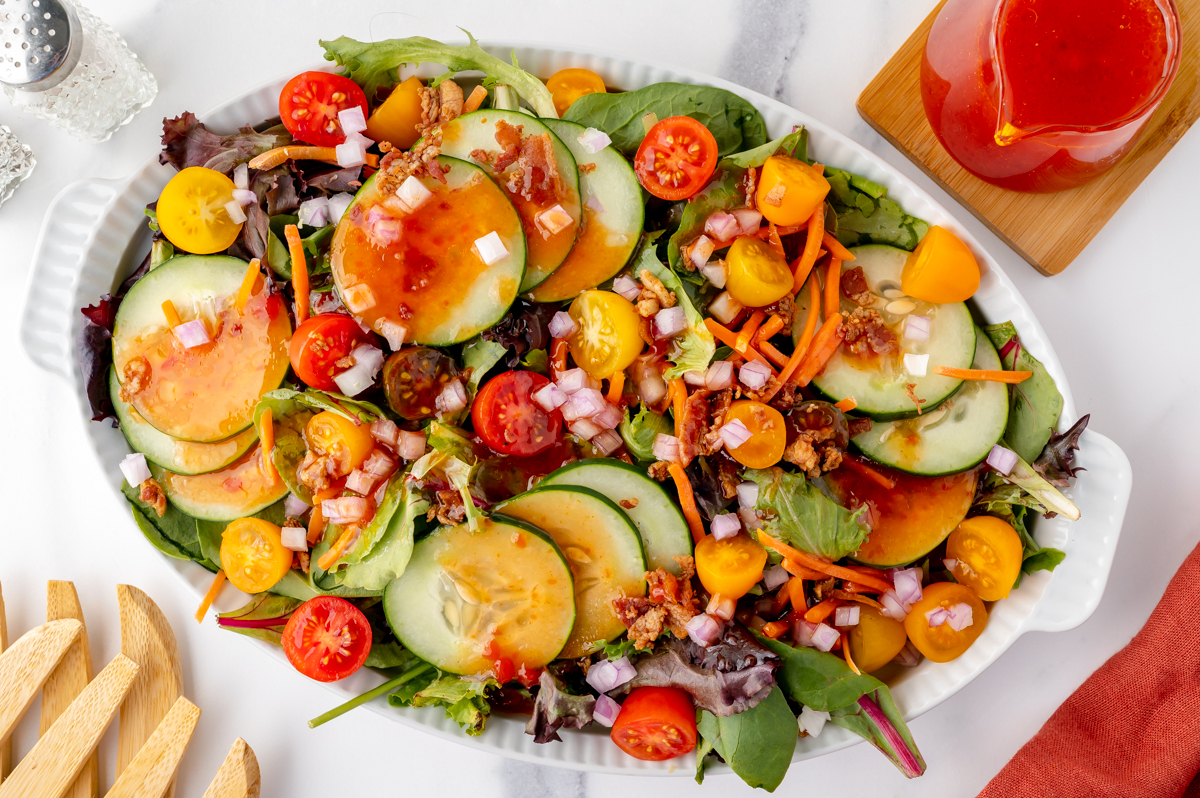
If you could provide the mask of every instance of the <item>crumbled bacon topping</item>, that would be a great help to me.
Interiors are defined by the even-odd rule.
[[[160,518],[164,516],[167,508],[167,499],[165,493],[157,481],[152,478],[148,478],[139,485],[139,497],[141,501],[151,506]]]
[[[628,637],[639,651],[650,646],[664,630],[669,630],[678,640],[687,637],[686,623],[699,613],[691,582],[695,572],[693,558],[689,556],[676,556],[675,560],[681,568],[681,575],[677,577],[661,568],[645,573],[648,589],[646,597],[620,596],[612,601],[618,616],[628,629]]]
[[[124,403],[129,403],[134,395],[138,394],[148,386],[151,380],[152,370],[148,360],[142,356],[137,356],[130,359],[125,365],[122,372],[123,377],[121,381],[120,398]]]
[[[897,336],[888,327],[876,309],[859,307],[854,309],[846,319],[842,328],[846,348],[852,353],[859,356],[892,354],[899,351],[899,342]]]
[[[328,488],[333,481],[351,473],[350,456],[345,446],[339,443],[334,445],[327,454],[318,454],[311,450],[307,450],[303,459],[297,469],[297,479],[314,494]]]
[[[915,404],[918,416],[922,414],[922,410],[921,405],[927,402],[929,400],[916,397],[915,391],[916,383],[905,383],[905,388],[908,398]]]
[[[465,508],[461,493],[456,490],[437,490],[436,495],[436,503],[427,511],[427,520],[431,521],[436,518],[440,523],[447,525],[454,525],[462,522],[466,518]]]
[[[861,307],[867,307],[874,303],[874,298],[870,291],[861,267],[857,266],[842,272],[840,286],[842,294]]]

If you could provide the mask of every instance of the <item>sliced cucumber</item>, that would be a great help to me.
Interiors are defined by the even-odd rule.
[[[229,521],[253,515],[285,497],[289,491],[284,481],[264,475],[260,462],[260,447],[256,445],[237,462],[221,470],[197,475],[177,474],[152,465],[150,469],[154,478],[162,488],[168,500],[181,511],[195,518],[212,521]]]
[[[545,281],[567,258],[575,242],[582,216],[579,174],[570,150],[542,121],[521,112],[496,109],[489,109],[466,114],[439,126],[442,138],[441,151],[446,155],[483,165],[504,190],[520,214],[526,237],[528,253],[525,275],[520,287],[521,292],[528,291]],[[554,160],[565,190],[565,196],[558,200],[542,198],[536,193],[510,190],[507,185],[510,177],[519,169],[515,164],[496,174],[488,161],[501,150],[496,138],[496,130],[501,121],[514,127],[521,127],[523,136],[548,135],[553,151]],[[559,203],[572,219],[572,223],[556,233],[550,234],[542,229],[536,221],[537,215]],[[489,160],[474,157],[479,153],[490,153]]]
[[[577,658],[592,652],[625,631],[625,626],[617,615],[612,601],[622,595],[643,596],[646,592],[644,550],[636,528],[618,505],[588,487],[552,486],[540,487],[502,503],[495,508],[497,512],[524,520],[549,534],[568,558],[575,582],[576,621],[569,640],[559,655],[563,658]]]
[[[570,635],[576,618],[571,571],[561,551],[545,533],[519,521],[495,517],[482,520],[474,533],[465,525],[443,527],[417,542],[405,572],[386,587],[383,602],[387,621],[402,644],[422,659],[444,671],[464,675],[479,675],[490,669],[497,656],[508,656],[516,666],[531,670],[545,666],[559,654]]]
[[[936,366],[968,368],[975,351],[975,325],[965,304],[955,303],[936,305],[905,297],[899,293],[900,277],[908,252],[884,245],[870,245],[851,249],[856,259],[843,265],[843,271],[860,266],[883,321],[900,337],[901,354],[864,358],[848,354],[844,347],[831,358],[823,371],[812,380],[812,387],[834,403],[853,396],[857,404],[856,411],[878,421],[917,416],[915,405],[905,386],[911,384],[917,398],[925,400],[921,406],[923,413],[933,409],[960,387],[962,381],[935,374]],[[905,319],[909,314],[930,318],[930,333],[927,341],[917,342],[904,337]],[[929,355],[926,376],[914,376],[904,369],[902,353]],[[799,291],[793,334],[797,338],[807,321],[809,292]],[[857,305],[842,297],[841,313],[847,317]],[[891,304],[900,299],[901,305]]]
[[[581,170],[579,177],[583,219],[579,235],[571,252],[559,268],[532,292],[531,297],[538,302],[553,302],[571,299],[582,291],[596,286],[611,278],[628,262],[640,239],[644,222],[644,205],[642,189],[630,164],[614,147],[608,145],[595,154],[590,152],[578,141],[588,128],[576,123],[554,119],[542,119],[543,123],[565,143]]]
[[[590,458],[566,465],[544,478],[538,486],[563,485],[590,488],[618,504],[635,525],[642,540],[648,567],[652,569],[662,568],[677,576],[682,572],[674,557],[692,556],[693,546],[690,530],[682,513],[664,489],[642,470],[619,460],[608,458]]]
[[[874,460],[910,473],[933,476],[963,471],[981,462],[1002,437],[1007,424],[1009,403],[1007,386],[1000,383],[985,381],[964,381],[962,387],[939,407],[918,417],[875,425],[873,429],[852,439],[855,446]],[[971,367],[977,369],[999,370],[1003,367],[998,354],[982,330],[978,330],[975,357]]]
[[[405,328],[407,342],[444,346],[464,341],[499,322],[517,296],[526,262],[526,246],[520,218],[507,196],[479,167],[462,160],[441,156],[438,160],[445,170],[446,184],[427,177],[420,181],[434,195],[409,214],[376,189],[376,175],[367,180],[338,225],[330,248],[331,270],[340,296],[359,321],[384,334],[392,324]],[[394,243],[382,247],[368,232],[367,215],[379,207],[403,226]],[[508,254],[488,266],[477,251],[476,241],[493,233],[499,236]]]
[[[259,396],[280,386],[289,368],[288,346],[292,332],[289,317],[280,295],[260,288],[239,314],[234,302],[247,271],[247,263],[230,256],[184,256],[171,258],[136,282],[122,302],[114,323],[113,356],[117,378],[124,386],[137,365],[147,383],[130,400],[143,420],[170,437],[199,442],[220,442],[248,428]],[[168,300],[184,322],[203,319],[213,342],[190,348],[181,347],[168,324],[163,308]]]
[[[121,430],[134,451],[144,454],[148,461],[176,474],[193,475],[219,470],[241,457],[258,439],[257,431],[251,427],[226,440],[212,443],[197,443],[173,438],[159,431],[148,423],[127,403],[120,399],[120,385],[114,371],[110,369],[109,383],[110,395]]]

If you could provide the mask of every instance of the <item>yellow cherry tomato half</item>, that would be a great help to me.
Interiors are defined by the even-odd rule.
[[[1023,556],[1023,546],[1020,536],[1012,526],[1000,518],[983,515],[966,519],[952,532],[947,541],[947,557],[956,560],[953,573],[956,580],[971,587],[983,601],[997,601],[1007,597],[1020,572]]]
[[[893,660],[906,645],[908,638],[903,623],[883,614],[876,608],[859,604],[859,624],[848,628],[848,640],[852,659],[860,670],[867,673],[877,670]]]
[[[573,360],[591,376],[597,379],[604,379],[630,366],[643,349],[644,342],[639,332],[641,318],[633,304],[618,294],[600,290],[588,290],[577,296],[568,309],[568,314],[577,326],[577,330],[567,338]]]
[[[767,220],[778,225],[795,225],[811,217],[815,211],[824,201],[831,187],[827,179],[815,168],[797,159],[784,155],[775,155],[768,158],[762,168],[756,192],[756,206]]]
[[[593,93],[606,93],[606,89],[603,79],[597,74],[589,70],[581,68],[569,68],[558,71],[546,81],[546,85],[551,93],[555,108],[560,117],[564,115],[569,107],[581,96]]]
[[[745,236],[735,239],[726,256],[727,290],[741,304],[751,307],[763,307],[778,301],[791,292],[793,285],[793,276],[784,257],[766,242],[755,237]]]
[[[965,243],[949,230],[936,225],[930,228],[915,250],[908,255],[901,277],[901,289],[910,296],[932,303],[946,303],[963,302],[973,296],[980,284],[980,270],[977,260]]]
[[[254,594],[268,590],[286,575],[292,564],[293,552],[282,545],[280,527],[262,519],[251,517],[236,520],[230,523],[223,532],[219,555],[222,568],[231,583],[244,592]]]
[[[786,423],[781,413],[768,405],[761,402],[750,400],[738,400],[731,404],[725,416],[724,423],[740,420],[751,433],[751,437],[739,447],[728,449],[729,454],[742,465],[751,468],[768,468],[778,463],[782,457],[786,446]]]
[[[722,597],[734,599],[742,597],[761,580],[767,557],[766,549],[747,534],[741,533],[733,537],[719,540],[713,535],[708,535],[695,546],[695,560],[696,572],[705,588],[712,594],[720,593]]]
[[[418,140],[419,134],[417,128],[421,121],[421,101],[420,90],[424,85],[418,77],[412,76],[396,86],[391,93],[370,115],[367,121],[366,135],[376,141],[387,141],[401,149],[408,149]]]
[[[234,183],[229,177],[212,169],[197,166],[184,168],[168,182],[158,198],[156,215],[160,230],[173,245],[184,251],[194,254],[211,254],[225,250],[235,242],[243,224],[232,221],[224,205],[233,200]]]
[[[909,638],[920,653],[933,662],[948,662],[962,655],[982,633],[987,623],[987,611],[982,601],[969,586],[941,581],[924,587],[922,598],[914,604],[904,621],[904,627]],[[925,614],[938,608],[949,609],[959,603],[968,604],[972,610],[972,624],[957,632],[948,622],[931,628]]]
[[[308,448],[320,455],[330,455],[337,463],[339,472],[336,476],[345,476],[364,462],[374,447],[369,424],[358,424],[332,411],[324,411],[313,416],[307,423],[304,434]]]

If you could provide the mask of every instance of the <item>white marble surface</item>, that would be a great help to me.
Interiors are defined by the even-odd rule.
[[[1200,538],[1193,502],[1200,436],[1187,419],[1188,398],[1200,389],[1193,310],[1171,302],[1195,287],[1194,225],[1200,206],[1193,184],[1200,169],[1200,137],[1192,132],[1182,140],[1071,267],[1051,280],[1037,274],[964,211],[961,217],[1012,275],[1055,343],[1082,412],[1126,450],[1135,468],[1135,488],[1107,593],[1092,620],[1070,633],[1025,635],[977,681],[910,726],[929,765],[926,777],[910,783],[866,744],[793,767],[779,794],[817,793],[883,796],[973,796],[1087,675],[1136,633],[1180,561]],[[125,176],[156,152],[161,117],[188,109],[201,112],[280,73],[290,73],[321,58],[317,40],[345,34],[362,39],[414,33],[448,37],[461,24],[482,39],[532,40],[582,46],[699,69],[770,94],[827,122],[895,164],[952,209],[957,206],[862,122],[853,107],[857,94],[930,9],[933,1],[847,0],[840,2],[635,2],[611,0],[598,6],[543,0],[506,5],[450,0],[428,5],[375,2],[314,3],[309,0],[93,0],[91,7],[123,33],[160,81],[154,104],[104,145],[83,145],[1,103],[0,120],[35,149],[40,165],[0,213],[0,265],[16,311],[42,215],[54,195],[72,179]],[[332,705],[331,695],[208,622],[198,627],[192,619],[195,600],[149,546],[117,549],[106,543],[129,518],[112,500],[86,447],[74,401],[62,383],[34,368],[17,347],[17,312],[0,316],[0,371],[6,378],[0,405],[6,455],[0,462],[7,501],[0,533],[0,570],[11,630],[20,632],[42,621],[46,579],[74,579],[84,604],[96,662],[106,662],[119,648],[114,583],[138,584],[157,601],[175,628],[184,662],[185,692],[205,711],[181,770],[179,796],[199,796],[236,735],[246,737],[262,762],[265,796],[350,795],[615,796],[653,788],[657,796],[750,794],[735,776],[719,777],[699,788],[688,778],[650,780],[588,775],[522,764],[435,740],[362,711],[310,732],[304,722]],[[36,722],[21,725],[15,742],[22,753],[36,740]],[[102,744],[110,757],[115,746],[111,733]]]

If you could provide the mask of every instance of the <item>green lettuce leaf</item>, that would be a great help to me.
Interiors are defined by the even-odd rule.
[[[444,676],[423,685],[423,679],[415,679],[402,689],[388,696],[388,703],[393,706],[444,706],[447,718],[455,721],[468,735],[477,736],[483,732],[491,709],[486,693],[499,688],[499,683],[492,679],[475,681],[456,676]]]
[[[392,514],[383,535],[379,538],[369,555],[360,562],[352,564],[337,572],[336,576],[340,584],[346,587],[380,592],[393,580],[403,574],[412,555],[416,531],[425,525],[424,515],[430,504],[415,493],[403,488],[400,492],[401,496],[399,509]],[[392,482],[403,483],[402,478],[396,477]]]
[[[416,479],[422,479],[433,471],[443,476],[462,496],[465,512],[464,522],[472,529],[476,529],[482,513],[475,504],[471,488],[480,464],[474,453],[472,444],[464,432],[435,420],[425,430],[431,450],[413,463],[410,474]]]
[[[886,196],[886,188],[863,177],[835,168],[826,166],[825,175],[831,186],[828,200],[837,214],[837,237],[842,244],[848,247],[866,244],[884,244],[910,250],[914,249],[929,229],[925,221],[907,214],[892,200]]]
[[[675,338],[668,356],[673,365],[663,374],[666,379],[679,378],[687,371],[704,371],[712,360],[716,347],[712,334],[704,324],[703,317],[690,300],[677,274],[659,260],[653,247],[646,245],[632,270],[636,277],[644,268],[661,281],[667,289],[675,293],[678,305],[684,309],[688,327],[687,331]]]
[[[707,745],[711,746],[749,786],[772,792],[779,786],[788,770],[798,739],[797,720],[779,686],[774,686],[766,698],[748,710],[728,717],[720,717],[701,710],[698,730]],[[702,761],[703,755],[698,747],[697,759]],[[698,767],[697,781],[703,780]]]
[[[1009,419],[1004,438],[1009,447],[1028,463],[1036,460],[1051,438],[1063,408],[1063,398],[1045,367],[1022,346],[1014,325],[1010,321],[984,328],[998,352],[1010,347],[1002,360],[1005,369],[1031,371],[1033,376],[1019,384],[1011,386],[1011,401]]]
[[[673,435],[673,424],[664,416],[654,412],[644,405],[632,418],[627,411],[620,425],[619,431],[629,453],[639,461],[655,461],[652,449],[658,433]]]
[[[776,469],[748,470],[744,476],[760,486],[756,509],[766,512],[767,517],[759,520],[759,529],[806,552],[835,561],[856,551],[869,533],[869,529],[857,521],[865,511],[865,506],[852,512],[829,499],[799,473],[788,472]]]
[[[287,280],[291,280],[291,257],[289,248],[285,243],[284,228],[290,224],[299,224],[299,216],[287,214],[280,214],[270,217],[268,244],[267,261],[273,271],[281,278]],[[308,270],[310,275],[330,273],[329,246],[336,228],[336,222],[318,228],[304,227],[308,234],[302,236],[301,242],[306,255]]]
[[[272,454],[272,460],[276,470],[293,494],[309,505],[314,501],[312,491],[298,479],[298,469],[307,451],[304,430],[309,420],[318,412],[301,399],[302,393],[281,388],[263,395],[255,407],[253,422],[261,440],[263,429],[263,417],[268,408],[271,412],[275,444]]]

